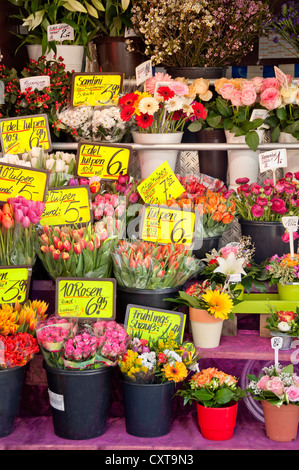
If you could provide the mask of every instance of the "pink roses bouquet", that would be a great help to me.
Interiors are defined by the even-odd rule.
[[[250,381],[247,391],[252,395],[255,400],[267,401],[279,407],[284,404],[293,404],[299,406],[299,378],[295,372],[292,363],[284,368],[272,366],[263,368],[259,377],[252,375],[247,376]]]
[[[265,221],[280,221],[282,216],[286,216],[290,215],[295,216],[299,214],[299,200],[298,196],[299,180],[299,172],[294,173],[288,172],[284,178],[279,179],[276,183],[271,179],[266,179],[262,185],[255,183],[248,184],[250,180],[246,177],[237,179],[236,182],[239,186],[235,195],[234,199],[236,203],[236,214],[239,219]]]
[[[68,319],[53,315],[39,325],[37,329],[37,338],[39,342],[41,350],[48,365],[54,368],[63,369],[75,369],[73,370],[92,369],[107,366],[114,366],[125,353],[129,337],[123,327],[114,321],[106,321],[100,320],[93,323],[84,323],[74,319]]]

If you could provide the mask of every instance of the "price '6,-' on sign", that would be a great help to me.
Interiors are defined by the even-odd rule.
[[[61,317],[77,317],[105,319],[114,319],[116,312],[116,280],[113,278],[109,279],[81,278],[56,278],[56,310]]]
[[[158,242],[163,244],[176,243],[190,245],[193,243],[195,230],[195,212],[187,209],[177,208],[171,208],[167,206],[151,205],[145,205],[142,211],[142,214],[139,235],[140,239],[147,241]]]
[[[92,213],[90,188],[86,185],[81,186],[68,186],[52,189],[47,192],[45,202],[45,208],[40,222],[42,226],[47,225],[55,225],[59,226],[63,225],[78,224],[83,225],[94,221]]]
[[[76,175],[86,178],[90,178],[97,175],[100,179],[117,180],[120,174],[127,174],[132,150],[130,146],[124,146],[119,144],[115,145],[109,144],[101,144],[86,142],[79,142],[76,158]]]
[[[13,118],[7,118],[0,120],[1,141],[3,153],[18,154],[27,152],[34,147],[40,147],[47,151],[51,151],[51,142],[48,124],[48,119],[46,115],[40,114],[41,115],[36,115]]]

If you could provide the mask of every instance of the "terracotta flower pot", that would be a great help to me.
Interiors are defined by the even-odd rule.
[[[194,345],[197,347],[206,349],[215,348],[219,346],[223,324],[223,320],[219,318],[215,318],[214,316],[209,314],[208,311],[189,307],[189,313],[192,333]]]
[[[288,442],[294,440],[297,436],[299,416],[299,407],[293,404],[277,406],[273,405],[266,401],[262,401],[262,406],[264,415],[266,432],[268,438],[274,441],[283,442]]]

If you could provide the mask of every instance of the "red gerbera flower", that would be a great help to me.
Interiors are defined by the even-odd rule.
[[[164,98],[165,101],[167,101],[172,98],[173,98],[175,94],[173,90],[166,86],[162,86],[157,89],[157,93]]]
[[[136,122],[138,126],[144,129],[145,129],[151,126],[153,122],[153,117],[146,113],[136,116]]]
[[[129,121],[132,115],[134,114],[135,110],[133,106],[127,106],[123,108],[120,113],[121,119],[124,121]]]
[[[191,105],[194,112],[194,116],[197,118],[199,118],[206,119],[207,115],[207,111],[204,106],[200,103],[196,102],[193,102],[192,105]]]
[[[122,109],[127,106],[132,106],[134,102],[138,99],[138,95],[134,93],[127,93],[127,94],[120,98],[119,99],[118,103],[120,107]]]

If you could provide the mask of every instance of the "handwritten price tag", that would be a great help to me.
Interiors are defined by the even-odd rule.
[[[167,162],[163,162],[148,178],[138,185],[138,190],[141,197],[146,204],[159,204],[157,205],[165,204],[167,200],[178,197],[186,190],[181,184]]]
[[[34,89],[42,90],[45,88],[50,86],[50,77],[47,75],[43,76],[27,77],[19,80],[21,92],[25,92],[26,89],[31,88],[31,90],[36,90]]]
[[[294,257],[294,240],[293,233],[297,231],[298,227],[298,216],[284,216],[286,217],[282,217],[282,224],[289,234],[290,253],[292,260]]]
[[[54,41],[61,42],[65,40],[71,41],[74,40],[74,28],[73,28],[69,25],[65,23],[63,23],[59,24],[49,25],[47,28],[47,33],[48,41]]]
[[[93,221],[93,217],[91,207],[91,195],[89,186],[84,185],[80,186],[66,186],[49,190],[46,194],[45,207],[41,220],[41,225],[55,225],[86,224]]]
[[[16,267],[12,266],[2,266],[0,269],[0,304],[8,303],[8,304],[17,302],[22,303],[27,301],[29,294],[30,284],[32,272],[32,268],[29,266]]]
[[[7,118],[0,120],[1,141],[3,153],[18,154],[27,152],[34,147],[41,147],[46,151],[51,151],[51,142],[47,116],[42,114],[39,115],[35,115],[15,118]]]
[[[274,348],[275,360],[275,367],[277,368],[279,364],[278,356],[278,352],[280,348],[281,349],[283,341],[282,337],[272,337],[271,340],[271,346],[273,350]]]
[[[61,317],[79,317],[103,319],[114,319],[116,312],[116,279],[107,279],[65,278],[56,278],[56,310]]]
[[[148,79],[152,77],[152,61],[150,60],[148,60],[137,66],[135,70],[136,82],[136,86],[144,82]]]
[[[282,70],[281,71],[278,67],[274,66],[274,70],[276,79],[277,79],[282,86],[283,87],[287,88],[288,86],[288,81],[287,77]]]
[[[120,174],[127,174],[132,151],[131,147],[123,146],[119,144],[115,145],[110,144],[99,144],[87,142],[79,142],[76,158],[76,174],[79,176],[89,178],[93,176],[97,176],[101,179],[117,180]]]
[[[177,337],[177,334],[181,343],[183,339],[186,317],[187,316],[180,312],[175,312],[166,310],[154,309],[144,306],[130,304],[127,306],[125,318],[124,327],[128,334],[139,334],[142,339],[155,339],[168,336],[170,332],[174,332]]]
[[[268,170],[274,170],[278,168],[285,167],[287,167],[287,158],[286,149],[278,149],[272,151],[261,153],[260,152],[259,157],[260,173],[264,172]]]
[[[0,202],[6,202],[8,198],[13,197],[22,196],[27,199],[37,201],[44,201],[49,179],[49,172],[42,170],[9,164],[4,163],[0,163]]]
[[[119,94],[122,92],[123,82],[123,74],[111,73],[91,74],[87,72],[83,73],[74,73],[72,79],[71,102],[73,106],[97,106],[118,105]]]
[[[145,205],[142,211],[141,226],[139,238],[145,241],[159,242],[163,244],[174,243],[190,245],[193,244],[195,224],[195,215],[194,211],[155,205]]]

